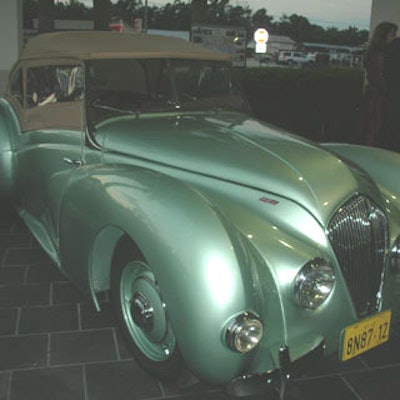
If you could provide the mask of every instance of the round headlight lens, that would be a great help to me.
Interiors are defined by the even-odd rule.
[[[250,351],[256,347],[262,338],[263,332],[263,324],[257,317],[249,313],[244,313],[230,321],[226,330],[226,341],[229,347],[233,350],[242,353]]]
[[[335,283],[335,275],[333,269],[328,262],[322,259],[314,259],[306,264],[300,271],[295,278],[294,291],[295,296],[299,304],[303,307],[310,309],[315,309],[323,303],[328,298],[332,291]]]

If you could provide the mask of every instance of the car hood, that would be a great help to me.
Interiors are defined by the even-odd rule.
[[[181,169],[255,188],[268,192],[270,197],[275,195],[285,197],[308,209],[324,225],[340,204],[357,192],[363,192],[373,198],[377,197],[377,189],[368,177],[360,171],[351,167],[333,154],[312,143],[272,126],[237,113],[220,112],[215,114],[181,115],[172,117],[143,115],[138,118],[130,117],[116,118],[101,124],[96,131],[96,140],[106,152],[116,152],[133,156]]]

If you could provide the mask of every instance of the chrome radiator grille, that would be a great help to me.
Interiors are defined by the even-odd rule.
[[[328,236],[342,271],[355,307],[359,317],[365,316],[378,308],[385,261],[385,256],[388,245],[388,225],[386,217],[382,210],[367,198],[362,196],[356,196],[337,211],[328,226]]]

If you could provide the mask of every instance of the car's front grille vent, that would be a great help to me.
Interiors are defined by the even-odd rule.
[[[353,198],[336,212],[328,226],[328,236],[340,266],[355,307],[359,317],[365,316],[374,311],[379,307],[380,294],[383,277],[385,258],[388,246],[388,225],[386,216],[380,208],[367,198],[363,196],[358,196]]]

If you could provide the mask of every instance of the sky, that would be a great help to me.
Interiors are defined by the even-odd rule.
[[[349,26],[355,26],[360,29],[369,29],[370,20],[371,14],[372,0],[247,0],[247,3],[252,10],[255,11],[260,8],[266,8],[269,15],[273,15],[277,20],[284,14],[297,14],[306,17],[311,23],[320,25],[324,27],[335,26],[341,29],[345,29]],[[235,0],[231,0],[232,6]]]
[[[352,25],[360,29],[364,29],[369,30],[370,18],[371,14],[372,0],[230,0],[230,5],[235,6],[237,5],[244,6],[248,5],[253,12],[261,8],[265,8],[268,14],[273,16],[277,21],[284,14],[297,14],[306,17],[310,23],[319,25],[325,28],[333,25],[339,29],[345,29]],[[148,0],[148,5],[162,5],[168,2],[173,2],[173,0]],[[80,0],[89,6],[92,6],[92,0]]]

